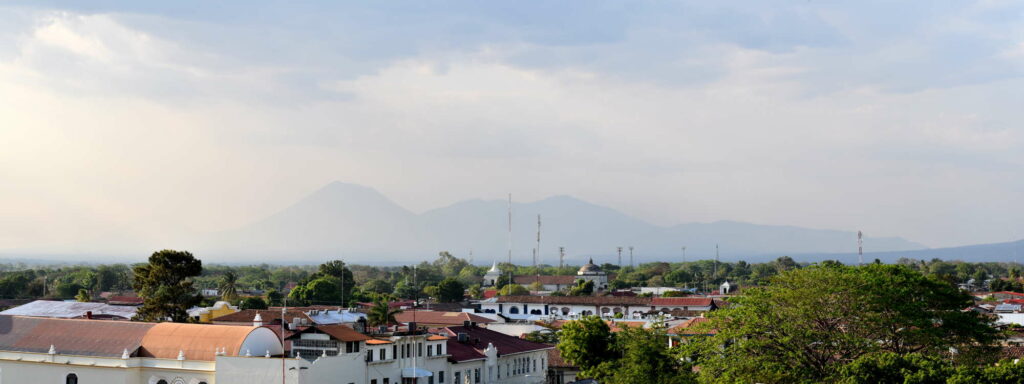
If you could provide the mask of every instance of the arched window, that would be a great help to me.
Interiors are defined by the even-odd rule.
[[[78,378],[76,374],[72,373],[71,373],[66,376],[65,384],[78,384]]]
[[[160,379],[162,380],[157,381],[157,384],[168,384],[166,380]]]
[[[510,313],[513,314],[518,314],[519,312],[519,308],[514,306],[510,308]]]
[[[600,310],[600,311],[602,314],[606,314],[610,312],[610,309],[607,307],[602,307]]]
[[[564,315],[568,315],[570,312],[570,308],[566,307],[562,307],[561,310],[562,314]]]

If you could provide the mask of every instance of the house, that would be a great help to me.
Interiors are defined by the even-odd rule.
[[[486,313],[495,313],[511,318],[524,319],[532,315],[548,316],[571,317],[591,315],[612,316],[617,313],[621,313],[625,316],[637,318],[651,310],[651,298],[637,297],[591,296],[499,296],[481,302],[481,310]]]
[[[548,366],[546,384],[569,384],[575,382],[580,370],[578,367],[562,359],[560,351],[556,347],[547,351],[548,359]]]
[[[306,312],[299,310],[292,309],[286,310],[283,314],[280,309],[269,309],[265,310],[247,309],[213,318],[210,323],[225,325],[251,325],[255,322],[259,322],[263,325],[287,323],[292,329],[302,326],[309,326],[315,324]]]
[[[213,319],[230,314],[235,313],[239,311],[238,307],[232,305],[225,301],[217,301],[213,306],[207,307],[193,307],[188,310],[189,317],[200,323],[211,323]]]
[[[1017,299],[1024,299],[1024,294],[1015,292],[1005,291],[998,292],[993,292],[990,294],[988,296],[996,300]]]
[[[479,324],[488,324],[494,322],[494,320],[467,312],[448,312],[417,310],[407,310],[396,315],[395,318],[399,323],[408,324],[414,322],[419,325],[434,328],[440,328],[450,326],[464,325],[467,322]]]
[[[486,329],[478,326],[445,327],[441,333],[447,335],[447,349],[449,356],[451,384],[503,383],[545,383],[548,359],[547,351],[554,348],[550,345],[533,342]]]
[[[669,335],[669,346],[670,348],[685,342],[693,337],[710,336],[716,334],[716,331],[707,327],[709,319],[704,317],[695,317],[697,318],[688,319],[668,329],[666,333]]]
[[[672,311],[696,311],[705,312],[717,309],[717,304],[713,298],[705,297],[662,297],[660,298],[652,298],[650,304],[653,308],[652,309],[660,311],[664,313],[668,313]]]
[[[0,315],[57,318],[63,318],[67,319],[78,318],[104,319],[111,320],[131,320],[135,315],[138,307],[132,306],[117,306],[104,303],[52,301],[42,300],[37,300],[29,303],[2,311]]]
[[[357,354],[364,350],[363,343],[372,338],[346,325],[334,324],[307,327],[296,331],[287,336],[286,340],[291,342],[290,357],[301,357],[311,361],[321,356],[336,356],[353,353]]]

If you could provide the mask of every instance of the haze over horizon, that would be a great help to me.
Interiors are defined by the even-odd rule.
[[[458,2],[423,3],[121,2],[8,1],[0,9],[0,173],[0,253],[25,249],[96,254],[135,251],[131,241],[153,243],[246,226],[272,215],[337,179],[370,187],[416,214],[470,199],[532,201],[565,194],[664,227],[721,220],[849,231],[942,247],[1011,241],[1024,238],[1024,133],[1020,125],[1024,95],[1024,3],[994,1],[936,4],[925,11],[914,4],[793,2],[738,4],[698,2],[538,3],[517,7],[494,3]]]

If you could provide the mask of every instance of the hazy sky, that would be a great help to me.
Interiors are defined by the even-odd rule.
[[[468,198],[500,199],[509,191],[522,202],[565,193],[661,224],[729,219],[749,222],[864,231],[877,236],[900,236],[935,247],[1024,238],[1024,5],[1017,1],[640,1],[588,2],[375,1],[306,3],[233,1],[109,2],[5,1],[0,11],[0,250],[129,251],[116,238],[157,239],[177,231],[208,231],[236,227],[268,215],[335,179],[370,186],[416,212]]]

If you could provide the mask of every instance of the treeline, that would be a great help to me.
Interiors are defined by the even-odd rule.
[[[680,263],[655,262],[623,267],[607,263],[600,265],[604,271],[616,277],[609,283],[613,289],[633,287],[686,287],[706,291],[715,290],[723,281],[728,281],[735,287],[761,286],[770,278],[784,271],[807,267],[809,263],[797,263],[792,258],[785,256],[766,263],[722,262],[703,260]],[[414,266],[388,267],[347,264],[343,268],[348,271],[344,300],[369,299],[377,295],[409,299],[419,296],[435,296],[440,283],[447,279],[456,281],[476,295],[483,291],[479,285],[489,266],[477,266],[442,251],[434,260],[422,262]],[[97,298],[101,292],[131,292],[132,269],[136,264],[34,266],[23,264],[0,264],[0,298],[47,298],[72,299],[84,289],[91,298]],[[206,264],[199,276],[192,278],[195,289],[221,289],[227,276],[241,296],[264,295],[269,291],[284,292],[290,283],[308,287],[310,282],[324,277],[318,265],[299,265],[295,266],[264,264],[241,266]],[[952,282],[965,283],[973,279],[979,287],[985,280],[994,280],[996,290],[1024,290],[1019,283],[1015,286],[999,278],[1019,277],[1024,268],[1017,263],[972,263],[956,261],[901,259],[896,263],[927,275],[935,275]],[[537,267],[500,263],[503,274],[524,275],[574,275],[579,267],[542,265]],[[340,293],[326,297],[313,295],[309,301],[326,302],[339,302],[343,299]],[[816,264],[840,264],[833,260]],[[503,277],[500,286],[508,281]]]
[[[973,303],[973,298],[946,278],[952,274],[923,273],[907,265],[870,264],[859,267],[827,263],[784,271],[762,286],[749,288],[730,300],[734,305],[708,313],[708,319],[685,328],[668,329],[661,323],[649,328],[632,328],[621,325],[622,331],[613,333],[603,319],[591,317],[565,323],[559,331],[542,337],[557,340],[562,357],[581,368],[580,377],[596,379],[607,384],[648,383],[1024,383],[1024,365],[1007,358],[1001,351],[1007,337],[988,315],[962,310]]]

